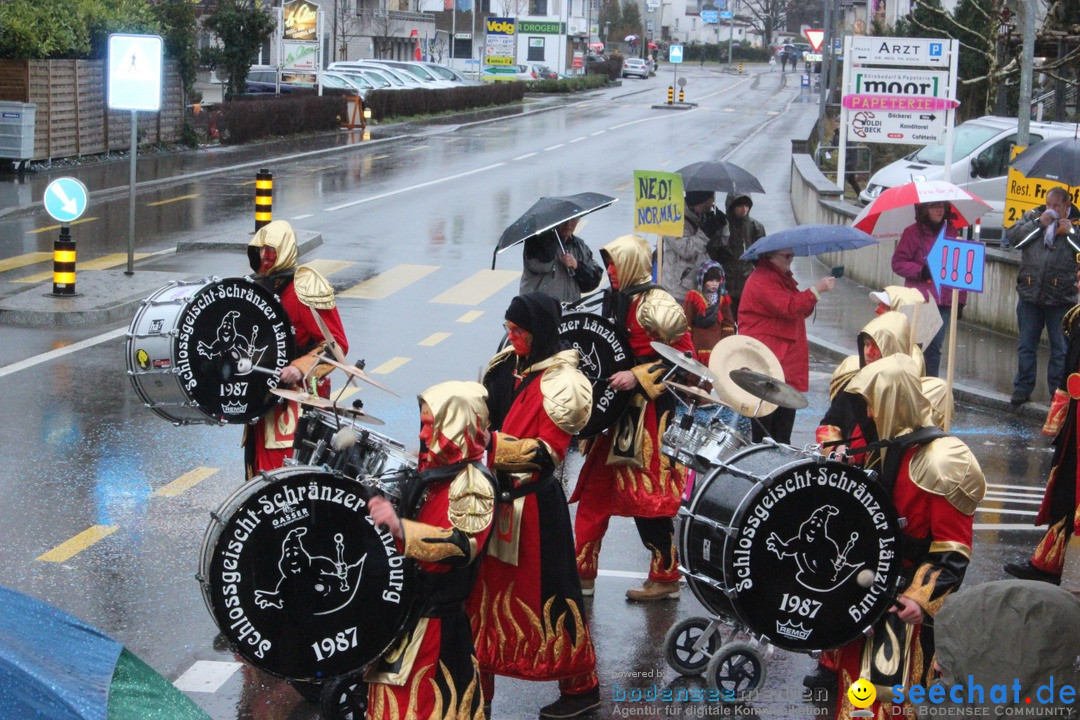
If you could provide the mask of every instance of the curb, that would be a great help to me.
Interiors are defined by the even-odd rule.
[[[953,388],[954,400],[978,406],[990,410],[1021,416],[1028,419],[1044,422],[1049,411],[1049,406],[1042,403],[1030,402],[1018,407],[1011,405],[1009,395],[983,388],[977,388],[969,385],[954,383]],[[838,362],[848,356],[855,353],[836,344],[818,337],[808,335],[808,343],[814,350]]]

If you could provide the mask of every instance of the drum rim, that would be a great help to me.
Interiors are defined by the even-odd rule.
[[[817,464],[838,466],[848,471],[857,470],[866,485],[875,487],[876,498],[892,510],[885,517],[897,541],[897,550],[893,563],[893,571],[888,583],[889,591],[883,594],[875,606],[877,612],[870,612],[859,622],[870,628],[887,609],[902,577],[902,561],[899,551],[902,534],[896,511],[889,493],[862,469],[820,456],[793,446],[781,444],[759,443],[742,448],[707,474],[700,486],[695,479],[695,492],[686,508],[693,516],[703,494],[699,492],[712,483],[712,478],[743,456],[770,449],[785,448],[796,452],[802,460],[793,460],[773,468],[767,477],[771,479],[809,461]],[[841,647],[863,635],[860,629],[838,643],[824,648],[793,647],[784,637],[777,638],[772,634],[763,634],[773,645],[792,652],[811,652]],[[758,480],[752,491],[744,495],[733,511],[729,528],[740,527],[751,498],[756,498],[770,486]],[[678,548],[682,564],[690,573],[695,572],[690,563],[690,554],[683,551],[689,546],[689,522],[682,522],[679,535],[680,544]],[[737,591],[729,587],[731,594],[723,590],[717,590],[727,597],[738,621],[742,626],[752,630],[740,609]],[[734,546],[730,531],[725,538],[722,553],[724,572],[732,565]],[[687,583],[695,596],[707,610],[721,616],[696,588],[697,581],[687,577]],[[719,580],[727,589],[727,577]]]
[[[242,494],[245,500],[254,494],[256,486],[268,485],[275,481],[286,479],[294,475],[313,474],[335,477],[359,485],[357,480],[341,473],[328,470],[323,466],[297,465],[262,471],[239,487],[212,513],[211,521],[205,532],[200,552],[199,570],[196,576],[204,602],[215,626],[221,635],[227,639],[231,649],[247,663],[273,676],[289,680],[324,681],[354,673],[376,661],[408,631],[408,626],[417,609],[418,567],[415,561],[402,553],[403,560],[402,567],[413,588],[406,603],[402,607],[402,625],[372,659],[355,668],[336,674],[325,674],[321,676],[298,676],[286,675],[254,659],[222,628],[212,602],[209,578],[209,566],[212,561],[213,551],[208,549],[214,527],[220,530],[213,539],[220,539],[227,522],[216,518],[225,518],[220,512],[232,503],[234,509],[242,505],[244,501],[234,502]],[[214,551],[218,547],[215,540]]]

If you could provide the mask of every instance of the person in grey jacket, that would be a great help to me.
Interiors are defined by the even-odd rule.
[[[749,246],[766,234],[763,224],[749,215],[754,203],[748,194],[733,192],[728,194],[726,201],[727,216],[727,224],[719,238],[709,244],[708,253],[710,258],[722,264],[725,274],[727,289],[732,301],[732,312],[737,322],[738,316],[738,309],[744,285],[754,268],[754,263],[739,259]]]
[[[664,236],[662,242],[663,247],[662,264],[659,270],[660,284],[681,305],[688,293],[698,289],[697,272],[702,263],[708,259],[706,248],[712,238],[719,234],[720,228],[726,223],[723,213],[715,212],[715,193],[710,191],[686,191],[685,198],[683,235],[679,237]]]
[[[518,293],[542,292],[551,295],[563,303],[575,302],[585,293],[591,292],[598,287],[604,275],[604,270],[596,261],[592,251],[580,237],[573,235],[579,220],[575,218],[562,223],[551,230],[529,238],[524,243],[522,275]]]
[[[1035,386],[1037,371],[1037,351],[1043,328],[1047,331],[1050,347],[1050,357],[1047,368],[1047,383],[1051,395],[1058,388],[1063,374],[1067,346],[1061,323],[1066,311],[1077,302],[1077,254],[1080,250],[1080,237],[1077,226],[1080,222],[1080,211],[1071,204],[1068,193],[1062,188],[1056,187],[1047,192],[1046,204],[1029,211],[1006,231],[1006,244],[1021,250],[1021,264],[1017,276],[1017,318],[1019,333],[1014,391],[1010,401],[1016,407],[1028,402]]]

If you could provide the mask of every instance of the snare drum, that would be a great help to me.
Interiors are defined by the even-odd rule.
[[[734,429],[718,420],[713,420],[707,424],[694,423],[684,429],[679,421],[669,425],[661,439],[661,452],[670,459],[700,473],[708,472],[737,451],[749,445],[749,441]]]
[[[294,353],[293,326],[275,294],[245,278],[211,278],[196,282],[173,282],[144,300],[128,329],[126,353],[128,374],[139,398],[158,415],[177,424],[208,423],[249,423],[257,420],[279,401],[270,391],[278,385],[277,373],[289,363]],[[237,370],[239,361],[250,361],[254,369],[242,375]]]
[[[402,633],[410,611],[416,582],[412,562],[399,552],[393,536],[369,522],[364,492],[358,483],[335,473],[310,467],[294,467],[262,473],[235,492],[214,514],[203,541],[199,577],[204,599],[219,628],[245,660],[267,672],[295,680],[321,680],[355,671],[380,656]]]
[[[699,475],[693,497],[679,509],[677,535],[681,569],[697,599],[714,614],[734,619],[781,648],[797,651],[823,650],[844,645],[870,628],[891,605],[900,579],[900,531],[896,512],[886,491],[857,468],[786,446],[754,445],[737,452],[706,475]]]
[[[327,410],[307,408],[300,418],[294,440],[294,450],[290,465],[304,465],[323,466],[352,478],[363,480],[372,478],[376,487],[394,503],[401,498],[396,486],[417,467],[417,458],[406,451],[403,444],[367,428],[343,415],[337,415]]]

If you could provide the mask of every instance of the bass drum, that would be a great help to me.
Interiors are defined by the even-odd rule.
[[[841,646],[861,636],[891,607],[900,579],[900,533],[897,515],[887,492],[857,468],[780,445],[757,445],[742,449],[698,481],[690,500],[679,509],[677,536],[681,569],[697,599],[712,613],[735,620],[779,647],[794,651],[822,650]]]
[[[211,278],[196,282],[172,282],[143,301],[128,330],[126,348],[127,370],[133,386],[140,399],[159,416],[181,425],[197,423],[250,423],[256,421],[279,401],[270,391],[278,385],[276,373],[289,363],[294,353],[294,329],[284,309],[273,293],[245,278]],[[252,369],[242,375],[237,368],[241,360],[265,371]]]
[[[235,492],[213,515],[202,544],[199,578],[205,602],[221,632],[231,641],[236,652],[253,665],[272,674],[295,680],[324,680],[357,670],[380,656],[402,633],[411,608],[416,581],[413,564],[400,553],[390,532],[376,528],[368,518],[365,490],[356,482],[337,474],[311,467],[293,467],[260,474]]]
[[[633,367],[633,358],[626,333],[611,320],[602,316],[589,313],[572,312],[563,315],[559,328],[560,337],[572,347],[578,350],[580,358],[579,369],[589,380],[592,387],[592,411],[588,423],[578,434],[582,439],[595,436],[612,426],[625,409],[632,395],[632,391],[617,391],[611,388],[607,380],[613,373]]]

